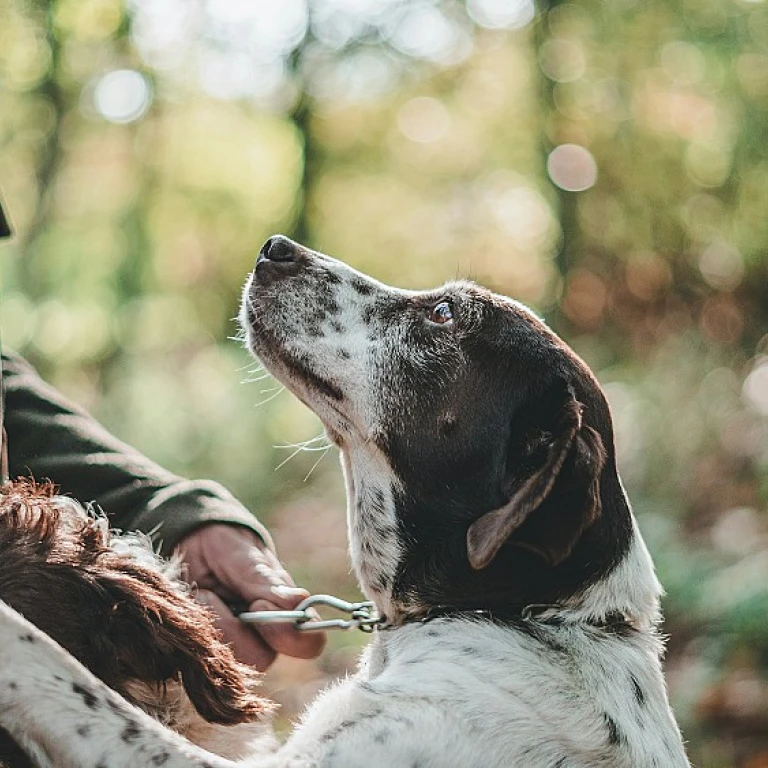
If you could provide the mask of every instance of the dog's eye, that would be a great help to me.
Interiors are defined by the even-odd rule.
[[[447,301],[441,301],[430,310],[429,317],[430,322],[437,324],[447,324],[453,322],[453,307],[451,303]]]

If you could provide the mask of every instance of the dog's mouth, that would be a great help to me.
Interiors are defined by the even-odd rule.
[[[295,379],[310,387],[330,401],[341,403],[346,399],[340,388],[329,380],[313,371],[309,362],[303,357],[297,354],[289,352],[272,331],[260,324],[258,336],[253,337],[251,344],[252,351],[269,366],[268,358],[275,357],[289,372],[289,380]],[[250,327],[254,328],[256,321],[256,315],[249,296],[247,303],[247,314]],[[291,381],[282,381],[285,385],[290,387]]]
[[[277,330],[262,320],[263,316],[269,312],[265,308],[255,309],[261,299],[253,294],[251,277],[246,288],[243,304],[245,316],[240,318],[247,336],[247,347],[263,364],[269,373],[289,390],[321,419],[331,438],[336,444],[341,444],[341,435],[350,429],[350,420],[344,409],[347,399],[341,388],[335,382],[315,371],[308,355],[289,350]]]

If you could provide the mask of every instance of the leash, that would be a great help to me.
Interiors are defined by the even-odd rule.
[[[296,631],[323,631],[329,629],[349,630],[354,628],[370,634],[384,619],[377,614],[373,601],[352,602],[327,594],[311,595],[296,606],[296,610],[243,612],[237,616],[243,623],[252,624],[291,623]],[[348,615],[350,618],[317,619],[317,614],[310,609],[322,606],[332,608]]]
[[[327,594],[310,595],[293,610],[242,612],[237,615],[243,623],[258,625],[277,623],[291,623],[295,630],[304,632],[334,629],[345,630],[356,629],[368,633],[391,626],[375,609],[374,603],[369,601],[352,602]],[[424,616],[410,619],[408,623],[418,623],[425,624],[435,619],[452,616],[507,622],[534,622],[556,626],[564,623],[559,615],[547,615],[552,611],[557,610],[560,606],[548,604],[530,604],[505,611],[496,611],[485,609],[464,609],[454,606],[434,606]],[[605,616],[602,620],[584,621],[586,625],[611,632],[627,631],[633,629],[626,617],[618,611]],[[347,614],[350,618],[317,619],[317,614],[312,609],[320,606],[331,608]]]

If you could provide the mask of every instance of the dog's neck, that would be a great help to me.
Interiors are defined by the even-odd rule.
[[[653,630],[660,623],[660,600],[663,590],[655,572],[651,557],[633,515],[630,546],[620,561],[605,577],[563,602],[563,613],[573,621],[601,621],[610,613],[619,612],[625,615],[632,626],[642,631]]]
[[[466,618],[486,619],[504,623],[516,623],[520,621],[543,622],[552,625],[564,624],[599,627],[621,631],[622,626],[643,632],[653,632],[660,621],[660,598],[662,590],[645,543],[633,518],[633,533],[630,546],[618,564],[597,582],[568,598],[550,603],[496,603],[491,606],[486,596],[480,595],[476,602],[459,605],[439,605],[404,608],[398,611],[396,604],[390,603],[392,614],[387,616],[387,626],[393,627],[416,623],[426,623],[435,618],[452,616]]]
[[[347,491],[347,518],[349,543],[352,565],[362,590],[376,605],[381,615],[389,617],[396,612],[391,599],[393,581],[402,552],[401,542],[393,497],[394,478],[385,459],[374,451],[355,451],[353,459],[349,451],[342,451],[341,456]]]
[[[368,442],[363,450],[342,450],[342,465],[346,482],[349,543],[353,568],[363,591],[376,605],[387,626],[399,626],[439,615],[460,614],[483,614],[500,621],[536,616],[540,620],[555,620],[570,624],[606,625],[614,623],[621,616],[629,626],[642,631],[652,630],[660,621],[659,599],[662,592],[650,556],[628,505],[625,512],[629,519],[628,545],[616,564],[594,582],[572,595],[545,601],[511,599],[502,594],[495,597],[487,591],[480,592],[470,600],[452,601],[405,601],[393,598],[394,581],[404,555],[402,533],[397,515],[395,496],[400,490],[399,483],[384,455]]]

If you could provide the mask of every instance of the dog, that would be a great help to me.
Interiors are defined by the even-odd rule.
[[[194,600],[180,576],[179,562],[161,559],[153,550],[148,538],[139,534],[115,536],[109,529],[106,518],[66,497],[56,495],[52,483],[38,484],[23,478],[0,487],[0,598],[48,635],[113,690],[189,740],[208,749],[235,757],[268,743],[269,732],[255,721],[272,710],[272,704],[258,696],[259,674],[234,659],[231,649],[220,640],[211,613]],[[18,768],[34,764],[24,755],[25,748],[34,755],[34,745],[16,741],[0,729],[0,766]]]
[[[240,317],[247,345],[269,371],[317,414],[340,451],[348,498],[347,514],[352,565],[363,590],[375,603],[382,620],[355,673],[315,700],[286,743],[271,756],[255,755],[239,764],[206,752],[133,707],[10,607],[0,605],[0,723],[19,742],[31,743],[55,765],[88,768],[146,765],[220,767],[237,765],[342,768],[392,766],[431,768],[678,768],[689,765],[677,724],[669,707],[662,671],[658,580],[618,476],[609,407],[599,385],[587,366],[536,316],[519,303],[462,281],[423,293],[388,287],[329,257],[277,235],[266,242],[245,287]]]

